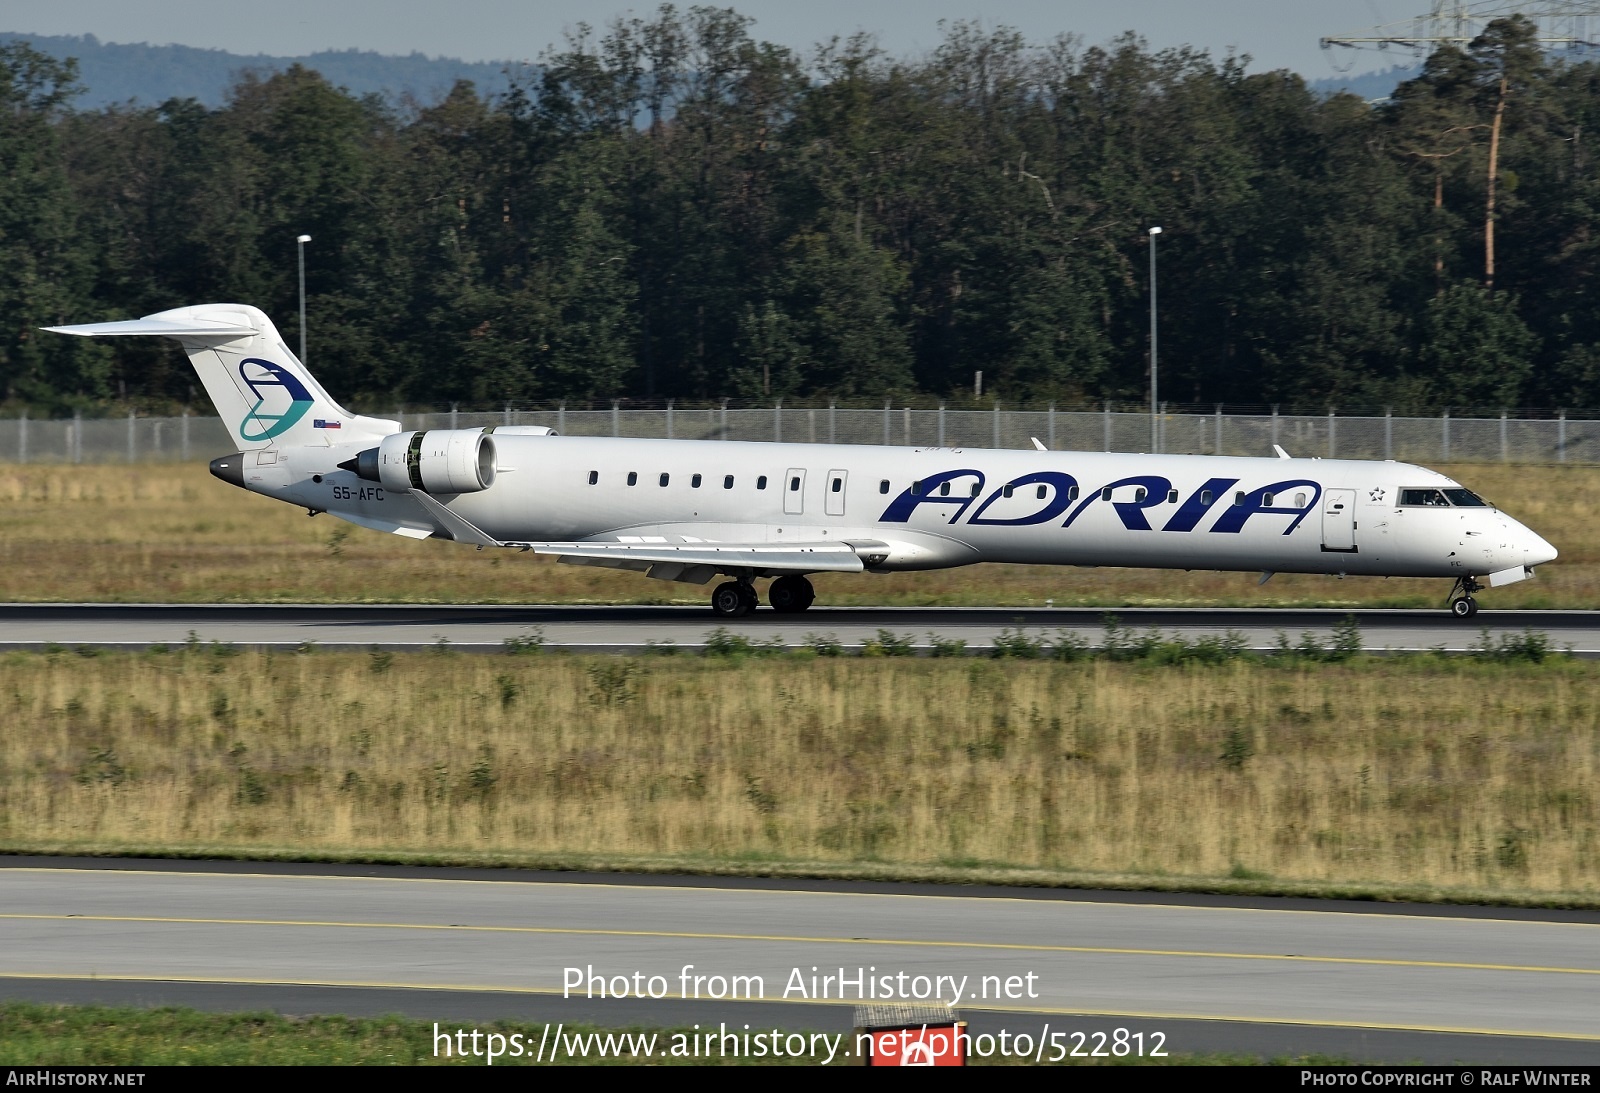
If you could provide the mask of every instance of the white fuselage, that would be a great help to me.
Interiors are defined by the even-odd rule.
[[[1436,471],[1397,462],[538,436],[496,434],[497,475],[482,492],[437,496],[450,510],[498,540],[770,543],[872,540],[889,547],[873,570],[930,569],[981,562],[1437,577],[1483,576],[1530,568],[1557,556],[1550,543],[1497,509],[1485,507],[1414,507],[1398,504],[1403,489],[1457,485]],[[308,445],[245,455],[245,488],[373,527],[413,535],[437,534],[437,526],[413,498],[336,468],[352,447]]]

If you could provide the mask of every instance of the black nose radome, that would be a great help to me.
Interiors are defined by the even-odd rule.
[[[244,453],[234,453],[211,460],[209,464],[210,473],[220,480],[241,488],[245,488],[244,475]]]

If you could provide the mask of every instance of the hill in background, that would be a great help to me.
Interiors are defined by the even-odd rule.
[[[95,108],[134,100],[150,106],[174,97],[193,98],[212,108],[223,104],[226,90],[243,70],[280,71],[296,63],[320,71],[329,81],[359,96],[371,93],[399,96],[409,93],[425,102],[440,99],[458,79],[471,80],[484,95],[502,92],[508,88],[507,62],[470,62],[415,53],[405,56],[390,56],[362,50],[325,51],[299,57],[233,54],[222,50],[173,45],[103,43],[94,36],[59,36],[0,32],[0,42],[29,41],[35,49],[58,58],[75,57],[80,63],[80,82],[87,90],[75,103],[81,108]]]

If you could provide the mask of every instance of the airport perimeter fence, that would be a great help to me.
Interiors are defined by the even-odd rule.
[[[407,430],[514,425],[547,426],[565,435],[989,448],[1030,448],[1035,437],[1052,450],[1139,452],[1150,451],[1151,415],[1107,411],[794,408],[627,409],[619,405],[609,410],[520,410],[394,414]],[[1160,452],[1270,456],[1276,443],[1296,457],[1395,459],[1410,462],[1600,463],[1600,419],[1552,419],[1315,415],[1241,415],[1217,413],[1159,414]],[[217,417],[186,415],[174,417],[0,419],[0,463],[121,463],[207,460],[234,450],[226,430]]]

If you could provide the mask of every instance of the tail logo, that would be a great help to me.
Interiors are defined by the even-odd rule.
[[[298,378],[283,366],[258,358],[246,358],[239,364],[239,375],[257,399],[240,423],[239,434],[246,441],[268,440],[281,434],[298,422],[313,405],[313,397]]]

